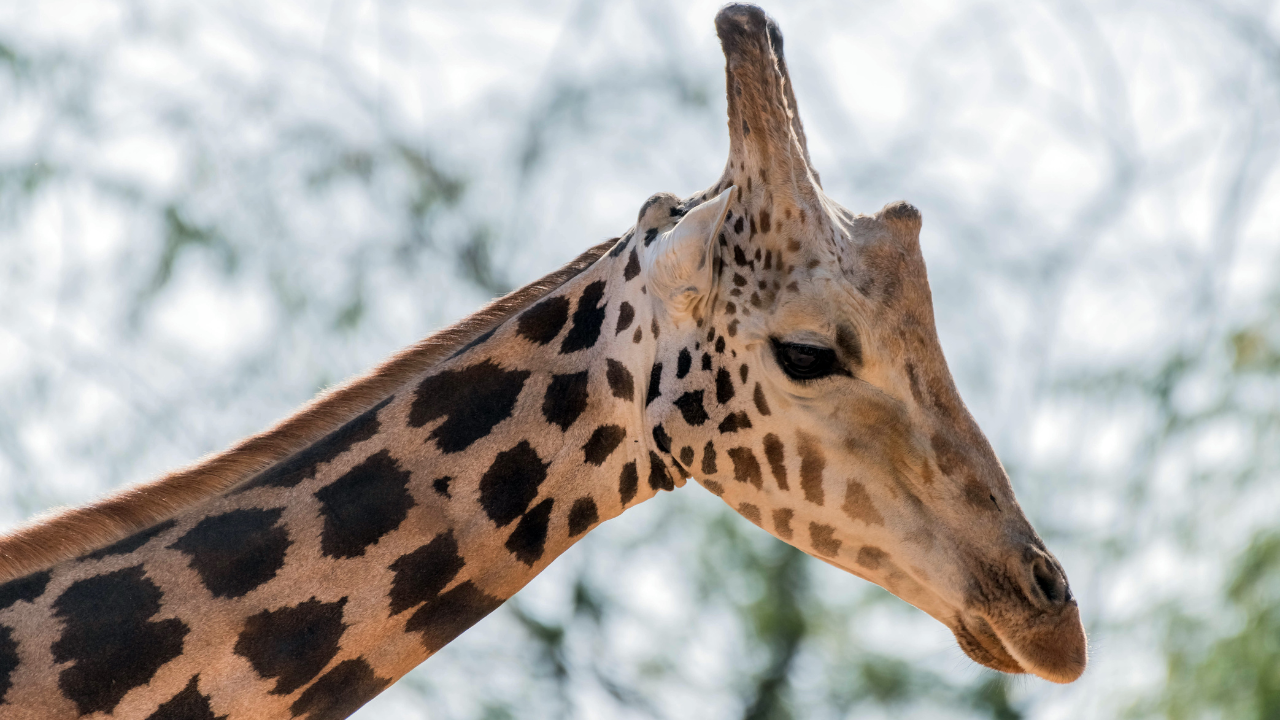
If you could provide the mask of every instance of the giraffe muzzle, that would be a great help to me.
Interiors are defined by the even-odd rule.
[[[951,627],[961,648],[976,662],[1004,672],[1033,674],[1056,683],[1070,683],[1082,674],[1087,664],[1087,641],[1076,601],[1060,563],[1038,541],[1025,544],[1019,560],[1007,574],[989,567],[970,607],[956,617]]]

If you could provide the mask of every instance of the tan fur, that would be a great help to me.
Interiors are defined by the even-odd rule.
[[[87,506],[56,511],[38,517],[0,539],[0,583],[13,579],[103,546],[166,519],[180,511],[229,488],[320,439],[435,365],[461,346],[498,325],[551,292],[595,262],[616,242],[617,237],[596,245],[559,270],[491,302],[481,310],[395,354],[369,372],[326,391],[289,417],[224,451],[204,458],[193,465],[145,484],[128,487]]]

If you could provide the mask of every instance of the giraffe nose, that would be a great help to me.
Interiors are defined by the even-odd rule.
[[[1029,544],[1023,553],[1028,576],[1026,585],[1032,604],[1043,610],[1052,610],[1075,602],[1065,574],[1061,566],[1053,556],[1040,548]]]

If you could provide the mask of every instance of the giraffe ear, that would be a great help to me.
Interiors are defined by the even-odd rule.
[[[645,259],[647,282],[655,298],[661,301],[671,316],[678,320],[693,316],[712,288],[715,261],[718,245],[716,241],[737,188],[733,185],[716,197],[693,208],[669,231],[659,236]]]

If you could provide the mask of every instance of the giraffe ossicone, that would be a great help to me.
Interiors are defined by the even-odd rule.
[[[816,557],[881,586],[944,623],[970,658],[991,668],[1069,683],[1085,670],[1087,642],[1064,571],[1022,514],[1003,468],[955,389],[935,333],[932,303],[919,243],[921,216],[909,203],[892,203],[873,215],[853,215],[825,195],[812,168],[776,26],[758,7],[730,4],[715,19],[726,58],[730,156],[719,182],[688,199],[662,193],[647,200],[631,230],[318,399],[271,430],[189,468],[83,508],[65,511],[0,538],[0,718],[343,718],[501,604],[590,529],[690,477],[758,526]]]

